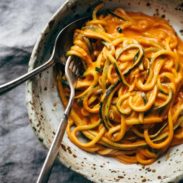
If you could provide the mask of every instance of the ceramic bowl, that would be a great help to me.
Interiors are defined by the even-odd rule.
[[[98,182],[113,183],[118,182],[131,183],[150,182],[157,183],[178,182],[183,176],[183,144],[170,149],[168,153],[149,166],[143,166],[138,164],[126,165],[128,164],[123,164],[112,158],[104,157],[98,155],[85,152],[76,146],[68,139],[66,134],[65,134],[59,154],[59,158],[62,163],[73,170],[81,174],[93,182]],[[51,68],[42,73],[34,79],[28,82],[26,88],[26,98],[29,117],[31,125],[39,139],[48,149],[49,147],[63,113],[63,108],[58,95],[56,85],[54,78],[53,68]],[[60,29],[73,20],[90,13],[92,9],[99,1],[89,0],[68,0],[63,4],[50,20],[41,34],[33,50],[29,65],[29,71],[37,66],[47,60],[50,55],[56,35]],[[110,0],[105,2],[107,7],[112,8],[117,7],[121,7],[128,11],[138,11],[151,15],[155,15],[167,19],[174,28],[179,36],[182,37],[183,31],[183,4],[178,0]]]

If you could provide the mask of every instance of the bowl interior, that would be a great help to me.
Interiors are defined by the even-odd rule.
[[[183,145],[175,147],[169,150],[167,154],[151,165],[145,166],[135,164],[131,165],[122,164],[114,159],[100,156],[95,154],[86,153],[70,142],[66,134],[65,134],[59,154],[59,158],[62,163],[74,170],[80,173],[89,179],[95,182],[127,182],[131,183],[140,182],[167,182],[171,181],[176,182],[183,177],[183,161],[181,160],[183,153]],[[49,147],[55,133],[55,131],[63,114],[63,108],[58,95],[54,75],[54,69],[51,68],[42,73],[33,80],[27,82],[26,98],[28,111],[31,124],[41,142],[47,147]],[[92,7],[96,5],[99,1],[87,0],[69,0],[56,12],[45,28],[33,50],[29,65],[29,71],[49,58],[55,38],[59,30],[72,20],[91,13]],[[142,12],[151,15],[155,15],[167,19],[174,28],[179,36],[183,38],[183,5],[179,4],[181,1],[153,0],[149,1],[143,0],[116,0],[110,1],[105,0],[105,8],[110,8],[121,7],[127,11]]]

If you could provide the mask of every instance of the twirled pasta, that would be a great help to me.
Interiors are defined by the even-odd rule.
[[[99,14],[98,12],[102,7],[102,3],[94,9],[91,21],[87,21],[85,25],[80,29],[75,30],[73,45],[70,49],[67,54],[79,57],[84,63],[86,70],[76,84],[76,95],[67,128],[67,133],[70,140],[79,147],[86,151],[116,158],[120,161],[127,163],[151,164],[171,146],[179,144],[183,142],[183,118],[182,114],[183,106],[182,83],[183,79],[183,67],[182,63],[183,55],[183,44],[167,21],[157,17],[153,17],[138,13],[126,12],[122,9],[118,8],[113,11],[107,11],[107,13]],[[60,97],[64,105],[66,105],[70,93],[65,81],[65,77],[58,76],[57,80]],[[86,141],[83,141],[79,138],[80,134],[84,135]]]

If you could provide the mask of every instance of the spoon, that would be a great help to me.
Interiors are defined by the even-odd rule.
[[[72,44],[73,31],[77,28],[81,27],[82,25],[87,19],[88,18],[84,17],[74,21],[69,24],[61,30],[56,38],[51,56],[48,61],[27,73],[11,81],[4,84],[0,85],[0,95],[2,95],[4,93],[9,91],[27,80],[32,78],[43,71],[49,68],[55,64],[57,63],[62,64],[64,64],[59,61],[62,60],[66,60],[65,55],[66,50],[68,50]]]

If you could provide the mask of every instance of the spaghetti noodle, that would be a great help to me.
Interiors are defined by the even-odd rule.
[[[77,82],[75,87],[76,93],[75,99],[67,127],[67,133],[70,140],[79,147],[86,151],[116,158],[120,161],[127,163],[151,164],[170,147],[179,144],[183,143],[183,118],[182,114],[183,106],[183,96],[182,92],[183,70],[182,64],[183,54],[183,43],[168,22],[158,17],[153,17],[140,13],[126,12],[120,8],[100,14],[98,12],[102,7],[101,3],[95,9],[91,20],[87,21],[85,25],[80,29],[75,30],[73,45],[70,49],[67,54],[78,57],[82,60],[85,66],[85,71],[82,76]],[[64,75],[61,79],[59,75],[57,82],[60,96],[64,105],[66,105],[68,100],[69,92]],[[85,137],[85,142],[80,138],[81,134]]]

